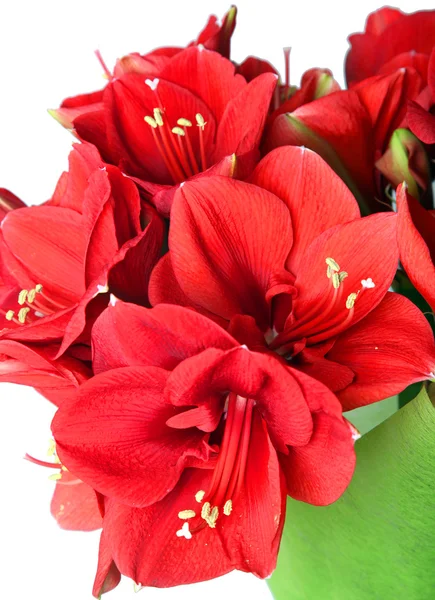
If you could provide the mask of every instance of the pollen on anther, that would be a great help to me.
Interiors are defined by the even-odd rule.
[[[33,289],[29,291],[27,295],[27,301],[30,303],[34,302],[36,295],[36,289]]]
[[[195,500],[199,503],[201,503],[205,495],[205,491],[203,490],[199,490],[195,495]]]
[[[202,129],[204,129],[205,124],[206,126],[206,121],[205,121],[203,116],[199,113],[198,112],[195,116],[197,124]]]
[[[52,481],[57,481],[61,479],[62,477],[63,476],[59,473],[56,473],[49,476],[48,479]]]
[[[180,127],[175,127],[173,128],[172,129],[172,133],[173,133],[180,136],[185,136],[185,134],[184,130]]]
[[[15,313],[14,312],[13,310],[8,310],[5,316],[6,320],[11,321],[12,321],[13,318]]]
[[[341,284],[343,280],[347,277],[348,277],[348,273],[344,271],[343,271],[339,273],[338,274],[340,281]]]
[[[154,118],[158,126],[163,126],[164,124],[161,112],[162,111],[158,108],[154,108],[153,110]]]
[[[26,301],[28,292],[28,290],[24,289],[20,291],[18,297],[18,303],[19,305],[23,305]]]
[[[205,520],[207,520],[209,517],[211,513],[211,506],[209,502],[205,502],[202,507],[201,512],[201,517]]]
[[[215,528],[217,520],[219,516],[219,510],[217,506],[214,506],[211,511],[210,515],[206,520],[206,521],[210,528]]]
[[[188,510],[183,510],[178,513],[178,517],[183,520],[194,518],[196,515],[195,511],[187,509]]]
[[[145,116],[144,119],[145,122],[153,128],[155,129],[158,126],[156,121],[150,116]]]
[[[346,304],[346,308],[350,310],[351,309],[354,307],[355,302],[358,295],[357,293],[352,293],[347,297]]]
[[[20,309],[18,313],[18,319],[21,324],[24,324],[28,313],[30,310],[30,308],[26,307],[21,309]]]
[[[231,514],[232,510],[232,500],[230,499],[225,502],[225,504],[223,510],[224,515],[228,516]]]
[[[341,281],[338,273],[334,272],[332,275],[332,281],[334,289],[338,289],[340,286]]]
[[[340,268],[338,264],[333,258],[329,257],[328,256],[325,260],[326,264],[334,271],[338,271],[337,272],[341,269]]]
[[[192,126],[192,122],[189,120],[185,118],[180,118],[177,120],[177,124],[180,126],[185,127],[190,127]]]
[[[42,284],[37,284],[34,289],[35,289],[36,293],[41,293],[43,288]]]

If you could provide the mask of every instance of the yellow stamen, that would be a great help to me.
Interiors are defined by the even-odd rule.
[[[154,108],[153,112],[154,116],[154,118],[158,126],[163,126],[164,124],[161,112],[162,111],[158,108]]]
[[[206,521],[210,528],[215,528],[217,520],[219,516],[219,510],[217,506],[214,506],[211,511],[211,512],[210,516],[206,519]]]
[[[341,281],[338,273],[334,272],[332,275],[332,281],[334,289],[338,289],[340,286]]]
[[[192,126],[192,122],[189,120],[185,118],[181,118],[177,120],[177,124],[183,127],[190,127]]]
[[[201,517],[205,520],[207,520],[209,518],[211,511],[211,506],[209,502],[205,502],[201,510]]]
[[[144,119],[145,122],[153,128],[157,128],[157,122],[150,116],[145,116]]]
[[[200,113],[197,113],[195,117],[196,119],[197,124],[203,131],[206,124],[206,122],[203,117]]]
[[[340,269],[339,265],[338,264],[333,258],[327,257],[325,260],[326,264],[334,271],[339,271]]]
[[[59,473],[57,473],[50,475],[48,478],[49,480],[56,481],[60,480],[62,477],[63,476]]]
[[[203,490],[199,490],[195,495],[195,500],[199,503],[201,503],[205,495],[205,491]]]
[[[5,316],[6,320],[11,321],[13,321],[12,320],[14,316],[14,311],[12,310],[8,310]]]
[[[191,510],[183,510],[178,513],[178,517],[181,519],[185,520],[190,519],[195,517],[196,515],[195,511]]]
[[[340,280],[340,284],[347,276],[348,278],[348,273],[344,271],[343,271],[338,274]]]
[[[47,456],[52,456],[56,454],[56,444],[54,440],[55,439],[50,439],[49,444],[49,446],[47,452]]]
[[[37,293],[41,293],[43,288],[42,284],[37,284],[35,287],[36,294]]]
[[[346,301],[346,308],[349,309],[353,308],[357,297],[359,295],[356,293],[350,293]]]
[[[18,297],[18,303],[19,305],[23,305],[26,301],[28,292],[28,290],[24,289],[20,291]]]
[[[178,127],[174,127],[173,129],[172,127],[172,133],[173,133],[180,136],[184,136],[185,134],[184,130],[182,128]]]
[[[327,267],[327,275],[328,279],[330,279],[334,271],[333,271],[329,265]]]
[[[18,313],[18,319],[21,324],[24,324],[28,313],[30,310],[30,308],[26,307],[21,309],[20,310]]]
[[[35,300],[36,295],[36,291],[37,290],[33,289],[28,292],[27,299],[28,302],[31,303]]]
[[[226,501],[223,509],[224,515],[228,516],[231,514],[232,510],[232,500],[230,499]]]

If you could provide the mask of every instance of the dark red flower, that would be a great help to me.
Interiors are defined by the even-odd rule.
[[[7,213],[18,208],[26,207],[25,203],[14,194],[8,190],[4,188],[0,188],[0,222]]]
[[[212,318],[230,331],[240,342],[255,350],[273,350],[295,366],[322,381],[338,394],[346,409],[377,401],[402,390],[412,382],[426,379],[433,370],[435,358],[433,337],[429,325],[420,311],[404,297],[387,293],[396,272],[399,257],[396,239],[396,214],[387,212],[360,219],[357,203],[347,188],[318,155],[306,149],[287,147],[274,150],[259,163],[248,184],[216,176],[187,184],[177,191],[172,211],[168,253],[161,260],[153,272],[150,283],[150,300],[155,305],[162,302],[189,306]],[[379,378],[378,365],[382,365],[383,377]],[[416,350],[416,337],[422,345]]]
[[[76,146],[70,156],[70,172],[62,175],[52,199],[43,205],[23,208],[8,212],[1,224],[1,277],[3,284],[1,296],[1,337],[5,339],[45,343],[61,341],[60,354],[81,336],[82,341],[90,339],[86,324],[90,324],[107,303],[109,288],[124,299],[146,304],[149,274],[159,255],[163,236],[163,224],[153,208],[142,205],[136,186],[115,167],[104,165],[96,149],[87,143]]]
[[[351,90],[338,91],[299,107],[291,113],[278,115],[269,126],[266,136],[265,150],[268,151],[279,146],[290,145],[303,145],[319,153],[345,182],[354,194],[366,214],[380,210],[381,206],[374,197],[382,198],[383,192],[379,172],[374,168],[388,148],[388,144],[394,131],[403,125],[406,113],[407,99],[416,99],[423,87],[423,81],[415,70],[398,70],[392,74],[374,77],[357,85]]]
[[[120,166],[126,173],[139,179],[157,207],[164,215],[169,213],[175,185],[210,169],[219,174],[233,176],[235,167],[233,155],[239,157],[238,171],[240,175],[255,163],[260,139],[277,78],[273,73],[266,73],[247,83],[241,75],[237,75],[233,63],[214,52],[197,45],[177,53],[156,68],[139,72],[128,72],[112,79],[97,102],[90,104],[88,98],[74,99],[74,104],[84,102],[83,106],[70,108],[72,100],[55,112],[64,125],[71,126],[80,138],[96,145],[106,162]]]
[[[208,579],[235,569],[252,572],[260,577],[268,577],[275,567],[284,518],[286,495],[317,505],[330,504],[341,495],[351,479],[355,463],[354,446],[355,430],[342,416],[340,403],[323,384],[288,366],[275,355],[250,351],[210,319],[184,307],[164,305],[148,309],[114,300],[95,323],[93,334],[94,366],[97,375],[79,389],[76,398],[60,406],[52,425],[60,459],[72,472],[106,496],[102,544],[119,571],[143,585],[164,587]]]
[[[364,33],[355,33],[348,38],[351,46],[346,59],[346,77],[349,87],[358,82],[377,74],[389,74],[402,67],[410,67],[418,71],[422,78],[426,79],[428,60],[434,44],[435,32],[435,11],[421,11],[409,14],[404,13],[398,9],[389,7],[382,7],[368,16]]]
[[[398,209],[398,227],[397,234],[401,261],[412,283],[427,301],[434,312],[435,310],[435,219],[434,212],[424,209],[418,201],[409,194],[405,185],[398,186],[396,197]]]

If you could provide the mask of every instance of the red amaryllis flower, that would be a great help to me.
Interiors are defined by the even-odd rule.
[[[340,403],[323,384],[288,366],[275,355],[250,351],[210,319],[184,307],[162,305],[150,310],[115,300],[95,323],[93,332],[94,366],[97,375],[79,389],[75,399],[60,406],[52,425],[60,460],[77,475],[107,497],[103,526],[105,555],[109,554],[120,571],[142,585],[164,587],[212,578],[234,569],[252,572],[264,578],[274,570],[284,518],[286,495],[321,506],[335,501],[348,485],[355,465],[353,427],[342,417]]]
[[[430,110],[435,103],[435,50],[433,50],[430,59],[428,69],[428,86],[420,95],[416,102],[410,101],[408,106],[407,119],[408,125],[412,132],[423,142],[429,144],[435,143],[435,116],[431,114]]]
[[[152,68],[145,72],[130,72],[112,79],[104,91],[102,99],[94,104],[71,109],[63,107],[56,112],[62,123],[72,127],[79,137],[96,145],[106,162],[118,165],[128,174],[138,178],[161,213],[169,214],[173,193],[173,186],[211,168],[217,173],[232,176],[235,168],[233,154],[242,159],[239,168],[248,168],[256,157],[263,127],[277,78],[272,72],[261,75],[248,84],[242,76],[235,74],[235,66],[217,53],[200,46],[187,48],[172,57],[160,68]]]
[[[171,215],[168,252],[154,269],[150,283],[150,300],[155,305],[164,301],[189,306],[213,318],[229,330],[240,342],[255,350],[273,350],[295,366],[322,381],[337,393],[346,409],[382,399],[405,388],[411,382],[426,379],[432,371],[435,359],[433,337],[427,321],[417,308],[404,297],[387,293],[397,269],[396,214],[387,212],[360,219],[357,203],[347,188],[318,155],[306,149],[287,147],[272,152],[259,163],[249,184],[216,176],[187,184],[177,191]]]
[[[398,209],[398,227],[397,232],[400,255],[400,259],[412,283],[427,301],[435,312],[435,218],[434,213],[423,208],[419,202],[409,194],[406,185],[398,186],[396,197]]]
[[[85,342],[90,336],[85,327],[87,321],[91,323],[107,303],[109,288],[125,299],[147,304],[148,276],[159,255],[163,234],[163,224],[153,208],[142,205],[136,186],[115,167],[104,165],[95,148],[87,143],[76,146],[70,156],[70,172],[60,178],[53,198],[43,205],[18,209],[8,213],[1,223],[1,266],[3,283],[1,316],[2,338],[43,343],[63,339],[59,354],[81,335]]]
[[[304,145],[319,153],[345,182],[357,198],[360,205],[366,213],[381,210],[381,204],[375,201],[375,196],[381,199],[383,191],[379,172],[375,168],[388,147],[388,143],[394,130],[402,126],[406,112],[406,99],[415,99],[423,88],[423,81],[415,70],[399,70],[390,75],[374,77],[356,86],[351,90],[339,91],[299,107],[291,113],[282,114],[273,120],[266,133],[265,151],[284,145]],[[384,175],[390,175],[385,169]]]
[[[434,44],[435,30],[435,11],[423,11],[407,14],[397,9],[389,7],[384,7],[368,15],[364,33],[355,33],[348,38],[351,46],[346,58],[346,77],[349,87],[362,80],[377,74],[386,74],[394,72],[397,68],[410,67],[417,70],[423,79],[426,79],[428,60]]]

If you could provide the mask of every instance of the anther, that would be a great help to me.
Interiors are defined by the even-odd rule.
[[[341,284],[343,280],[347,277],[348,277],[348,273],[344,271],[343,271],[339,273],[338,274],[340,281]]]
[[[158,108],[154,108],[153,112],[154,116],[154,118],[158,126],[163,126],[164,124],[161,112],[162,111]]]
[[[205,125],[206,125],[206,122],[203,117],[200,113],[198,113],[195,115],[196,121],[198,126],[203,130]]]
[[[219,516],[219,510],[217,506],[214,506],[209,517],[206,520],[210,528],[215,528],[217,520]]]
[[[347,297],[346,304],[346,308],[350,310],[351,309],[354,307],[355,302],[358,295],[357,293],[352,293]]]
[[[20,291],[18,297],[18,303],[19,305],[23,305],[26,301],[28,292],[28,290],[24,289]]]
[[[155,129],[158,126],[156,121],[150,116],[145,116],[144,119],[145,122],[153,128]]]
[[[210,517],[211,511],[211,506],[209,502],[205,502],[201,510],[201,515],[202,519],[206,520]]]
[[[8,310],[5,316],[6,320],[11,321],[13,321],[12,320],[14,316],[14,311],[12,310]]]
[[[172,129],[172,133],[173,133],[180,136],[185,136],[185,134],[184,130],[180,127],[175,127],[173,128]]]
[[[60,473],[56,473],[49,476],[48,479],[52,481],[57,481],[61,479],[62,478],[62,474]]]
[[[341,281],[338,273],[336,272],[335,271],[332,275],[332,281],[334,289],[338,289],[340,286]]]
[[[27,295],[27,299],[28,303],[32,303],[35,299],[36,295],[36,289],[33,289],[29,291]]]
[[[194,518],[196,515],[195,511],[191,510],[183,510],[178,513],[178,517],[183,520]]]
[[[341,269],[340,268],[338,264],[333,258],[327,257],[325,260],[326,264],[334,271],[338,271],[337,272]]]
[[[231,514],[232,510],[232,500],[230,499],[225,502],[225,504],[223,510],[224,515],[228,516]]]
[[[36,294],[37,293],[41,293],[43,288],[42,284],[37,284],[35,287]]]
[[[181,118],[177,120],[177,124],[180,126],[185,127],[190,127],[192,126],[192,122],[190,120],[183,118]]]
[[[23,307],[25,308],[20,309],[18,313],[18,319],[21,324],[24,324],[28,313],[30,310],[31,309],[27,307]]]
[[[199,490],[195,495],[195,500],[199,503],[201,503],[205,495],[205,491],[203,490]]]

